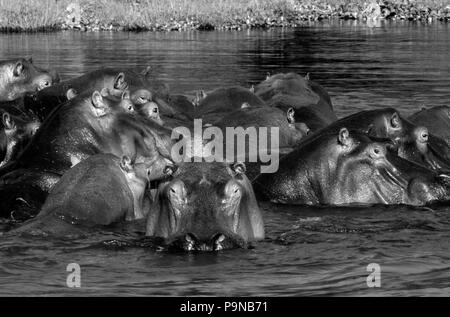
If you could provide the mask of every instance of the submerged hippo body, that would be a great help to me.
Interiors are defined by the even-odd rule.
[[[266,128],[275,127],[279,129],[279,147],[291,147],[296,145],[308,132],[308,127],[302,123],[296,123],[294,119],[295,114],[295,110],[292,108],[285,112],[277,108],[259,107],[244,107],[229,114],[213,124],[224,131],[228,127],[241,127],[245,129],[251,127],[259,128],[264,127]]]
[[[373,140],[363,133],[354,130],[350,132],[345,128],[341,128],[338,132],[331,130],[326,133],[321,133],[301,144],[298,148],[281,159],[278,172],[271,174],[260,174],[253,183],[256,192],[262,197],[278,203],[293,204],[316,205],[390,204],[424,205],[433,202],[448,201],[450,197],[450,179],[448,175],[441,175],[390,153],[387,149],[388,143],[383,139]]]
[[[150,123],[143,124],[134,112],[134,108],[130,100],[106,96],[96,91],[92,93],[84,93],[62,105],[47,119],[36,134],[31,142],[12,165],[0,171],[4,173],[0,181],[0,194],[3,198],[0,202],[0,216],[8,217],[15,212],[17,218],[22,209],[27,210],[26,218],[33,215],[43,203],[48,193],[61,176],[73,166],[95,154],[112,153],[119,157],[126,155],[139,162],[156,162],[163,169],[170,156],[166,153],[164,157],[160,154],[165,144],[158,134],[162,127],[153,128]]]
[[[441,140],[436,137],[430,135],[426,127],[417,126],[401,117],[395,109],[389,108],[362,111],[339,120],[330,125],[317,133],[324,131],[337,133],[343,127],[354,130],[358,130],[379,138],[389,138],[394,144],[398,151],[398,155],[406,159],[431,169],[440,170],[450,170],[450,148]]]
[[[227,88],[219,88],[207,94],[204,98],[199,101],[195,116],[197,118],[202,118],[204,124],[214,122],[230,112],[241,108],[243,104],[247,104],[252,107],[262,107],[267,106],[265,102],[248,89],[241,87],[231,87]]]
[[[295,146],[308,134],[309,128],[303,123],[296,123],[294,118],[295,114],[295,110],[290,108],[285,112],[279,108],[271,107],[252,107],[248,106],[232,112],[213,124],[221,130],[224,137],[222,153],[226,153],[230,141],[227,136],[227,130],[231,129],[244,131],[254,131],[258,138],[257,144],[250,140],[245,146],[245,151],[236,148],[238,141],[235,141],[235,162],[242,161],[247,163],[247,175],[249,179],[253,179],[259,173],[261,162],[252,162],[249,156],[252,147],[257,145],[258,152],[279,151],[279,155],[285,152],[289,152]],[[266,130],[268,133],[261,133]],[[252,136],[252,132],[248,133]]]
[[[38,91],[50,86],[59,80],[59,76],[54,72],[47,71],[35,66],[31,59],[18,59],[16,60],[0,61],[0,102],[5,101],[10,101],[18,99],[24,96],[26,93]]]
[[[250,183],[244,174],[245,170],[244,165],[239,163],[231,165],[223,163],[183,163],[178,169],[171,181],[160,184],[155,201],[151,208],[148,218],[146,235],[163,238],[169,246],[176,247],[189,251],[194,250],[218,250],[245,245],[247,242],[264,239],[264,229],[263,220]]]
[[[167,124],[167,126],[173,129],[179,126],[188,126],[192,125],[195,117],[195,111],[196,111],[194,102],[192,100],[194,99],[185,95],[181,95],[170,95],[168,103],[172,111],[170,112],[161,113],[162,120]]]
[[[318,84],[306,78],[295,73],[281,73],[269,77],[255,87],[255,94],[265,101],[269,106],[278,107],[285,110],[292,106],[296,111],[296,121],[303,122],[313,131],[320,129],[331,123],[337,119],[332,106],[331,99],[325,89]]]
[[[78,164],[64,174],[51,191],[38,215],[33,219],[21,226],[16,232],[23,232],[28,234],[65,235],[84,228],[99,225],[105,226],[124,221],[144,218],[149,207],[150,200],[146,193],[148,182],[148,170],[144,164],[132,164],[128,157],[119,158],[110,154],[101,154],[93,156]]]
[[[417,125],[426,127],[431,134],[441,138],[450,146],[450,106],[438,106],[427,109],[423,109],[420,111],[415,113],[408,118],[411,122]]]

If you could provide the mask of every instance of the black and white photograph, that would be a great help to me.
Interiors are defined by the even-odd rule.
[[[279,312],[274,299],[300,297],[450,297],[450,0],[0,0],[0,297],[156,297],[176,300],[164,304],[168,312],[193,312],[205,315],[241,312]]]

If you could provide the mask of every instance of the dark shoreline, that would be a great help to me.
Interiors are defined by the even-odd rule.
[[[316,24],[327,22],[345,21],[366,22],[368,26],[378,25],[374,20],[369,22],[356,19],[322,19],[324,20],[310,21],[303,21],[302,23],[290,24],[272,24],[249,26],[245,25],[228,27],[228,26],[217,27],[207,24],[189,28],[182,28],[172,27],[168,28],[160,27],[120,26],[108,28],[95,28],[83,26],[79,27],[65,27],[60,25],[54,26],[41,27],[34,29],[26,29],[6,27],[0,27],[0,34],[22,34],[45,33],[51,33],[64,31],[85,32],[132,32],[136,33],[143,32],[178,32],[201,31],[231,31],[258,30],[283,29],[290,29],[302,27],[307,27]],[[382,20],[379,22],[389,22],[385,25],[400,23],[409,23],[419,25],[419,24],[424,25],[447,24],[450,20],[435,20],[430,22],[419,20]]]

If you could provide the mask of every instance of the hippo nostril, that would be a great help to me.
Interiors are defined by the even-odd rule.
[[[189,233],[185,235],[184,240],[185,240],[184,249],[188,251],[192,251],[195,250],[196,245],[198,240],[196,238],[193,234]]]
[[[194,234],[190,233],[187,233],[185,236],[185,238],[186,242],[194,244],[195,242],[196,244],[197,239]]]
[[[226,239],[225,235],[219,233],[219,234],[214,235],[212,239],[211,239],[213,243],[213,250],[216,251],[222,250],[224,248],[222,244],[225,239]]]

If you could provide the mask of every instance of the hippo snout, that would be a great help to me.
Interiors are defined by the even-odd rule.
[[[218,251],[227,249],[231,249],[241,247],[238,241],[232,237],[223,233],[218,232],[208,237],[201,238],[193,233],[187,233],[177,238],[171,243],[169,245],[169,249],[180,251]]]

